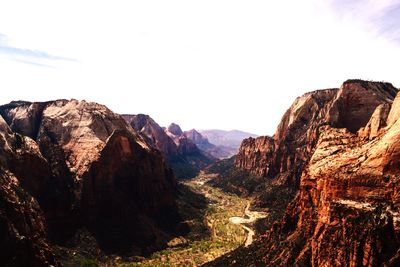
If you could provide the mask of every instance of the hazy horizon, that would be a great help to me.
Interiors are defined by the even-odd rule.
[[[390,82],[396,87],[400,86],[400,78],[396,66],[400,59],[400,3],[393,1],[330,0],[322,2],[317,0],[295,1],[286,0],[277,2],[253,1],[144,1],[71,1],[65,2],[43,1],[9,1],[0,3],[0,69],[3,92],[0,105],[15,100],[40,101],[71,98],[101,103],[120,114],[148,114],[163,127],[175,122],[185,129],[206,129],[239,130],[260,135],[272,135],[284,113],[296,97],[313,90],[339,87],[344,80],[356,78]]]

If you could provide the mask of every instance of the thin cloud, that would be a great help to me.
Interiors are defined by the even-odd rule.
[[[63,61],[78,62],[74,59],[57,56],[49,54],[43,51],[27,49],[10,46],[8,43],[8,39],[6,35],[0,33],[0,54],[6,55],[12,60],[18,62],[44,67],[53,67],[49,64],[43,63],[43,61],[47,62],[52,61]]]
[[[385,11],[380,17],[376,19],[376,23],[379,27],[378,29],[381,34],[398,43],[400,43],[400,3],[387,8]]]
[[[14,61],[25,64],[36,66],[49,68],[53,68],[55,67],[47,64],[45,64],[36,62],[25,60],[15,58],[15,59],[12,60]]]
[[[381,36],[389,40],[400,43],[400,4],[398,0],[383,0],[379,1],[371,0],[330,0],[330,6],[337,15],[343,19],[357,21],[364,25],[372,32],[378,36]]]

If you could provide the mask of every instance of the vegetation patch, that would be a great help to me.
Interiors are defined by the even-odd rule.
[[[187,242],[182,245],[174,247],[170,247],[164,250],[154,253],[151,257],[140,262],[125,262],[120,260],[115,263],[118,266],[197,266],[213,260],[220,256],[236,249],[244,244],[247,234],[240,225],[236,225],[229,222],[229,218],[235,216],[243,216],[248,199],[226,192],[208,185],[207,182],[212,176],[202,173],[197,177],[181,185],[178,203],[183,217],[189,225],[190,231],[188,235],[184,237]]]

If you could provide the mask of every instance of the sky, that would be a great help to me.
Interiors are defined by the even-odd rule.
[[[141,113],[150,114],[162,127],[174,122],[180,124],[183,129],[238,129],[261,135],[273,134],[282,116],[298,95],[317,89],[340,87],[343,81],[353,78],[392,82],[395,87],[400,87],[400,0],[280,0],[262,1],[210,0],[154,1],[117,0],[107,1],[1,0],[0,5],[0,105],[14,100],[43,101],[58,99],[80,99],[105,104],[115,112],[133,114]]]

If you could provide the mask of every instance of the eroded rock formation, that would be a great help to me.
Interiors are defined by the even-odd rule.
[[[3,266],[58,266],[59,264],[47,243],[46,234],[46,223],[43,213],[34,197],[31,195],[39,196],[50,175],[45,163],[35,142],[26,137],[13,133],[1,116],[0,119],[0,230],[1,234],[0,245],[0,261]],[[13,174],[18,173],[19,179]],[[23,187],[30,189],[25,191]],[[31,171],[26,169],[31,167]]]
[[[292,105],[285,113],[273,137],[274,141],[273,146],[269,141],[267,149],[263,144],[264,137],[259,137],[258,146],[252,147],[253,143],[244,141],[237,156],[236,167],[249,171],[253,174],[278,178],[281,183],[298,186],[300,177],[314,150],[320,133],[320,127],[324,125],[330,125],[337,128],[345,128],[354,133],[366,126],[371,117],[378,106],[383,106],[376,113],[384,113],[386,105],[391,103],[396,95],[397,89],[388,83],[370,82],[355,80],[348,80],[338,89],[317,90],[306,94],[296,99]],[[262,161],[257,160],[263,157]],[[370,122],[375,124],[378,122]]]
[[[285,161],[274,161],[275,157],[292,158],[290,168],[300,168],[297,197],[288,205],[283,219],[275,223],[271,229],[249,249],[240,249],[230,255],[210,264],[210,266],[391,266],[400,265],[400,200],[399,196],[400,180],[400,141],[399,93],[394,100],[397,90],[391,84],[351,80],[344,83],[339,90],[317,91],[297,99],[285,115],[274,137],[275,151],[270,151],[271,144],[263,145],[260,138],[259,145],[252,139],[243,142],[238,167],[250,169],[255,167],[258,173],[263,167],[250,162],[257,162],[255,149],[263,147],[265,150],[261,159],[267,158],[267,162],[271,162],[277,175],[267,172],[271,179],[280,179],[280,172],[285,170],[280,163]],[[301,146],[295,149],[304,134],[307,138],[306,147]],[[288,154],[277,153],[282,147],[295,148]],[[313,101],[322,91],[327,96],[324,101]],[[267,155],[274,154],[269,161]],[[292,128],[293,123],[297,124],[297,128]],[[324,104],[317,108],[316,103]],[[301,165],[297,165],[299,157]],[[264,160],[263,165],[268,168]],[[302,128],[303,124],[309,127]],[[308,96],[313,96],[311,101]]]
[[[123,118],[138,132],[145,136],[153,146],[162,152],[167,160],[172,161],[178,156],[178,150],[176,145],[174,141],[171,137],[166,134],[165,130],[156,123],[150,116],[142,114],[136,115],[122,115]]]
[[[58,100],[44,103],[14,102],[0,107],[1,136],[8,137],[7,141],[0,142],[1,153],[0,158],[1,166],[6,166],[20,188],[35,197],[39,204],[38,208],[46,222],[50,240],[61,244],[73,236],[75,230],[81,227],[86,227],[96,236],[101,246],[107,251],[133,251],[147,253],[166,244],[168,233],[172,233],[179,220],[174,200],[175,180],[172,171],[167,167],[161,154],[119,116],[102,105],[76,100]],[[39,230],[43,232],[43,228],[38,224]]]
[[[177,124],[173,123],[166,129],[161,127],[148,115],[139,114],[137,115],[122,115],[123,118],[155,148],[161,151],[169,164],[173,169],[177,178],[190,178],[195,176],[203,168],[216,160],[216,159],[197,146],[195,142],[186,135]]]
[[[264,242],[268,244],[281,244],[266,250],[264,262],[273,265],[308,264],[314,266],[333,266],[338,265],[361,266],[397,266],[400,262],[400,237],[399,216],[400,200],[399,195],[400,181],[399,177],[400,149],[400,122],[399,117],[392,125],[379,129],[379,135],[372,140],[367,140],[344,129],[333,128],[328,126],[323,127],[315,150],[308,165],[302,174],[298,197],[287,209],[286,216],[281,224],[276,225],[275,233],[269,232]],[[393,107],[398,106],[395,100]]]

